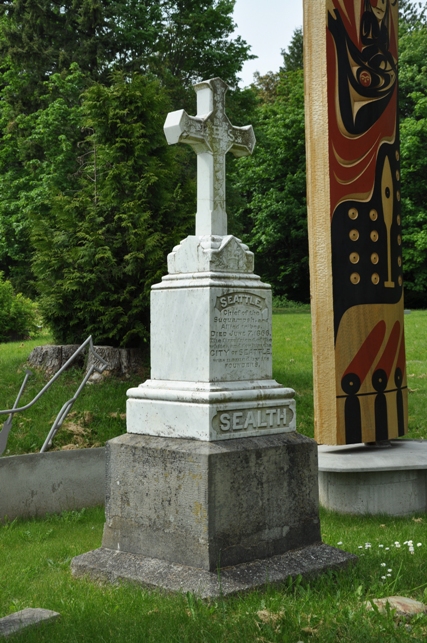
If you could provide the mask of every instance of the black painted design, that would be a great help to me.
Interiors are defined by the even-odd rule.
[[[373,195],[367,203],[354,200],[345,201],[338,205],[333,216],[331,231],[335,339],[342,316],[350,308],[357,305],[378,303],[393,304],[400,301],[403,290],[403,277],[401,261],[401,248],[400,189],[400,185],[396,177],[400,176],[398,156],[398,144],[383,144],[379,150]],[[391,278],[395,287],[385,287],[388,280],[388,255],[387,228],[384,220],[382,195],[381,191],[383,170],[386,158],[389,159],[393,181],[393,218],[390,230]],[[354,218],[354,210],[357,210],[357,219]]]
[[[361,34],[362,48],[360,49],[354,44],[346,31],[339,10],[334,10],[334,15],[329,14],[328,25],[336,46],[338,70],[338,88],[340,111],[343,124],[349,134],[361,134],[366,132],[380,117],[389,103],[396,86],[397,73],[396,64],[389,50],[389,11],[388,4],[384,19],[380,23],[375,16],[369,1],[365,0],[365,11],[362,16],[361,23]],[[360,108],[354,111],[354,104],[356,96]],[[361,108],[359,102],[366,102]]]
[[[357,395],[361,385],[360,379],[355,373],[349,373],[342,378],[341,384],[343,391],[349,395],[346,397],[344,410],[345,418],[345,424],[346,444],[356,444],[362,442],[362,427],[360,402]]]
[[[387,403],[386,396],[383,392],[386,390],[388,379],[386,372],[382,369],[377,369],[372,376],[372,383],[373,387],[377,392],[375,399],[375,431],[376,441],[383,441],[388,439],[388,426]]]

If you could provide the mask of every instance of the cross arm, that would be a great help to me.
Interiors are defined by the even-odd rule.
[[[204,119],[189,116],[184,110],[178,110],[168,114],[164,126],[164,132],[169,145],[180,143],[186,143],[192,146],[197,153],[209,150],[206,138]]]
[[[236,157],[240,157],[247,156],[251,155],[254,149],[256,142],[254,131],[252,125],[241,127],[233,127],[234,142],[230,150],[232,154]]]

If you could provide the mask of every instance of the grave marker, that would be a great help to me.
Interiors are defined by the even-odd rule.
[[[312,572],[346,564],[352,557],[321,543],[318,512],[317,445],[310,439],[296,433],[294,390],[283,387],[272,379],[271,340],[271,289],[253,273],[253,255],[241,241],[226,233],[224,158],[228,149],[236,154],[248,154],[256,142],[251,128],[233,128],[224,113],[225,83],[218,78],[196,85],[199,115],[193,119],[181,111],[169,115],[164,126],[169,142],[188,142],[197,150],[199,171],[196,234],[185,239],[168,257],[168,274],[151,291],[151,379],[128,391],[127,434],[110,441],[107,446],[107,486],[106,519],[102,547],[72,560],[73,574],[113,580],[122,578],[148,585],[212,596],[223,595],[285,579],[290,575]]]

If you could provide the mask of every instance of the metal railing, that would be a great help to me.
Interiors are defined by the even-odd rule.
[[[18,408],[18,404],[32,371],[27,370],[19,392],[12,409],[0,410],[0,415],[8,415],[7,419],[4,423],[0,435],[0,456],[4,453],[11,428],[14,414],[25,411],[33,406],[71,364],[77,356],[88,346],[88,354],[92,354],[93,358],[93,362],[86,373],[74,396],[63,405],[54,422],[40,451],[42,453],[52,446],[53,439],[82,390],[89,379],[94,372],[102,373],[109,364],[94,350],[92,336],[89,336],[83,343],[54,375],[33,399],[33,400],[24,406]]]

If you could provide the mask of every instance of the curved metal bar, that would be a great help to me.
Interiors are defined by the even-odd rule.
[[[71,399],[64,403],[64,404],[57,416],[41,449],[39,453],[42,453],[52,446],[53,439],[60,428],[62,424],[77,398],[90,377],[95,370],[99,372],[96,366],[92,365],[86,374],[75,394]]]
[[[9,409],[5,410],[0,410],[0,415],[13,414],[27,410],[37,402],[41,397],[68,367],[72,363],[76,356],[82,352],[89,342],[89,350],[101,364],[101,366],[95,365],[92,368],[101,374],[109,364],[102,357],[97,354],[93,347],[93,343],[92,336],[89,336],[85,341],[49,381],[34,398],[30,403],[22,407]]]
[[[11,412],[8,417],[4,423],[1,431],[0,432],[0,456],[3,454],[6,448],[9,434],[12,427],[13,415]],[[24,379],[14,404],[12,410],[16,409],[18,403],[20,399],[25,388],[27,382],[32,373],[29,369],[26,369]]]

